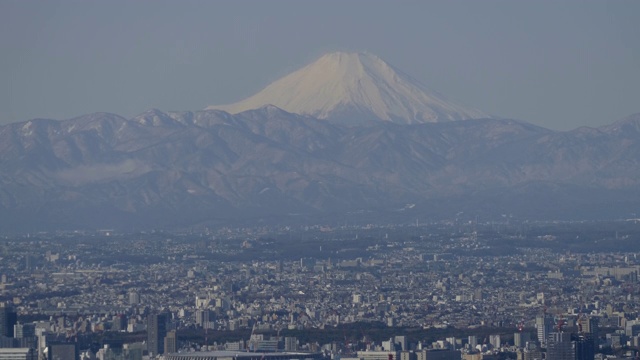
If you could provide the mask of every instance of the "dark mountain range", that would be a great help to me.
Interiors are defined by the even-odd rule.
[[[55,229],[100,228],[132,229],[171,228],[223,224],[262,223],[294,223],[410,221],[452,217],[462,212],[474,218],[490,219],[506,214],[534,219],[631,218],[640,206],[640,114],[601,128],[581,128],[566,132],[557,132],[513,120],[483,119],[403,125],[378,121],[350,127],[286,112],[272,105],[232,115],[219,110],[173,113],[151,110],[131,119],[103,112],[62,121],[40,119],[0,126],[0,229],[6,232]]]

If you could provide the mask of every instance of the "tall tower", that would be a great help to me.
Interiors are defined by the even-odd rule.
[[[28,324],[24,324],[18,323],[14,326],[14,337],[18,339],[27,338],[32,338],[36,336],[35,329],[35,324],[32,323]]]
[[[593,336],[589,333],[575,335],[573,335],[572,338],[575,350],[575,360],[594,360],[595,356],[595,342]]]
[[[495,334],[497,335],[490,335],[489,337],[489,341],[493,348],[499,349],[501,346],[501,338],[499,334]]]
[[[177,351],[177,335],[175,330],[171,330],[173,331],[169,331],[164,339],[164,352],[165,354],[176,353]]]
[[[547,341],[547,360],[575,360],[575,350],[572,343],[570,334],[561,332],[554,332],[549,334]]]
[[[514,334],[514,345],[518,348],[524,348],[527,342],[531,341],[530,333],[526,332],[517,332],[515,333]]]
[[[525,344],[523,355],[524,360],[542,360],[542,353],[540,347],[536,346],[538,345],[532,342],[528,342],[530,343]]]
[[[285,351],[298,351],[298,347],[297,338],[295,337],[285,337]]]
[[[400,349],[402,351],[408,351],[408,344],[407,337],[405,336],[395,336],[394,338],[394,342],[397,346],[398,344]],[[455,346],[455,343],[452,345]]]
[[[14,327],[17,323],[17,314],[12,308],[7,306],[3,302],[0,306],[0,336],[10,337],[13,338],[14,336]]]
[[[150,355],[156,356],[160,354],[164,353],[164,340],[167,333],[167,314],[150,314],[147,319],[147,349]]]
[[[140,297],[138,293],[134,291],[131,291],[129,294],[129,304],[132,305],[136,305],[140,304]]]
[[[477,342],[477,337],[474,335],[470,335],[472,336],[468,336],[468,343],[470,348],[474,350],[475,350],[478,343]]]
[[[543,347],[546,344],[548,336],[552,332],[554,323],[553,317],[547,314],[543,314],[545,315],[540,315],[536,317],[536,322],[537,336],[538,340]]]

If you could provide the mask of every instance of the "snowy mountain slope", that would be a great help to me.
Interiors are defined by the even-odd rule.
[[[352,214],[363,214],[363,221],[374,221],[374,211],[382,222],[392,211],[399,220],[402,214],[394,212],[408,203],[417,205],[405,219],[415,219],[418,215],[441,218],[462,212],[490,216],[512,213],[536,219],[589,217],[610,218],[636,213],[640,203],[640,116],[636,115],[602,128],[582,128],[560,133],[515,120],[483,119],[407,125],[378,121],[362,126],[344,126],[290,113],[270,106],[233,115],[220,111],[166,113],[153,109],[130,119],[107,113],[90,114],[64,121],[40,119],[0,126],[0,230],[107,228],[133,229],[190,226],[195,224],[270,221],[308,221],[313,224],[333,218],[340,222]]]
[[[460,106],[431,91],[414,79],[396,70],[378,57],[368,53],[355,53],[335,52],[324,55],[316,61],[274,82],[258,93],[235,104],[207,107],[208,110],[223,110],[234,114],[268,105],[274,105],[289,112],[304,115],[308,115],[321,119],[355,123],[372,120],[390,121],[407,124],[481,118],[489,117],[482,112]]]

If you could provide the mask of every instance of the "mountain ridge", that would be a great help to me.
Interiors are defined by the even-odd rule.
[[[129,119],[114,114],[98,113],[61,121],[42,119],[0,126],[0,229],[124,228],[139,229],[250,222],[341,221],[346,217],[368,221],[383,220],[393,211],[409,203],[418,204],[409,211],[392,214],[395,219],[452,216],[461,211],[488,216],[505,213],[544,219],[562,209],[586,216],[625,216],[640,204],[640,132],[620,131],[626,126],[637,126],[637,115],[590,131],[554,131],[519,121],[500,119],[487,119],[405,125],[381,121],[359,126],[346,126],[290,113],[271,106],[234,115],[218,110],[187,112],[149,111]]]

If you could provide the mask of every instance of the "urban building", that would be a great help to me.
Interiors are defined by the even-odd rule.
[[[481,353],[466,353],[468,354],[463,354],[462,357],[463,360],[482,360],[483,356]],[[520,360],[519,358],[518,360]]]
[[[547,353],[546,360],[575,360],[575,350],[572,343],[571,334],[567,333],[559,332],[550,333],[547,339]]]
[[[26,324],[16,323],[14,326],[14,337],[18,339],[23,338],[32,338],[36,336],[35,333],[35,324],[31,323],[32,324]]]
[[[501,338],[499,334],[495,334],[497,335],[490,335],[489,338],[489,342],[492,346],[495,349],[499,349],[501,346]]]
[[[168,332],[164,339],[164,354],[176,353],[177,351],[177,337],[176,332],[177,331],[173,330]]]
[[[284,350],[287,352],[293,352],[298,351],[298,341],[296,337],[285,337],[284,340]]]
[[[0,360],[38,360],[37,358],[38,354],[34,349],[30,348],[0,348]]]
[[[357,357],[362,360],[400,360],[400,351],[357,351]]]
[[[418,353],[417,354],[417,359],[420,360],[461,360],[462,356],[459,350],[435,349],[425,349]]]
[[[525,344],[525,346],[523,350],[523,360],[542,360],[543,358],[542,352],[540,347],[535,343],[534,342],[530,342]]]
[[[76,343],[52,343],[47,345],[47,360],[79,360],[79,352]]]
[[[536,317],[536,324],[535,322],[537,332],[537,336],[538,340],[542,346],[545,346],[549,335],[553,330],[554,322],[553,317],[547,314],[543,314],[545,315],[540,315]]]
[[[525,347],[527,342],[531,341],[531,334],[527,332],[518,332],[514,333],[514,345],[518,348],[523,348]]]
[[[140,303],[140,297],[138,293],[134,291],[133,291],[129,293],[129,304],[132,305],[136,305]]]
[[[4,337],[14,338],[14,327],[17,323],[17,313],[10,307],[2,303],[0,306],[0,336],[6,336]]]
[[[150,314],[147,319],[147,351],[152,355],[158,355],[164,353],[164,340],[167,333],[167,323],[168,319],[166,314]]]
[[[468,336],[468,342],[469,346],[471,349],[475,349],[478,344],[477,340],[477,336],[473,335],[472,336]]]
[[[417,360],[417,357],[415,353],[411,351],[401,351],[400,356],[400,360]]]
[[[215,318],[215,317],[211,310],[207,309],[199,309],[194,312],[195,322],[198,326],[205,329],[209,329],[213,328],[213,324],[212,323]]]
[[[597,317],[596,317],[584,315],[578,319],[578,328],[580,333],[585,333],[597,335],[598,331],[598,326],[599,322]]]
[[[300,359],[319,360],[323,359],[323,353],[300,353],[276,352],[272,353],[254,352],[217,351],[208,351],[206,352],[194,352],[182,353],[168,354],[164,356],[165,360],[238,360],[291,360]],[[388,358],[379,360],[389,360]]]
[[[579,334],[572,336],[573,346],[575,350],[575,360],[594,360],[595,356],[595,344],[594,337],[590,334]]]

